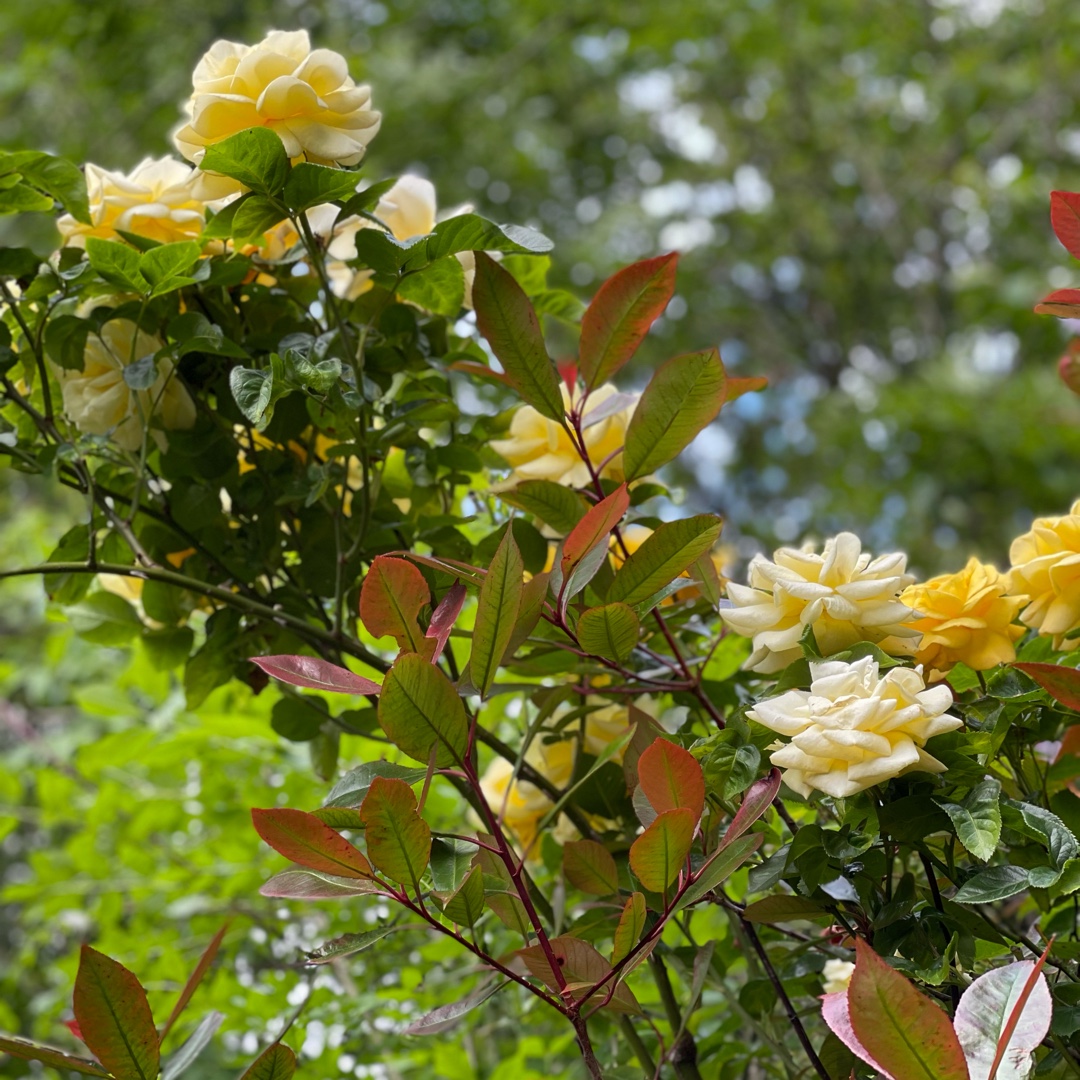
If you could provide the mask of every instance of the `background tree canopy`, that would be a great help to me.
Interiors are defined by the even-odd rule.
[[[1080,152],[1076,47],[1080,10],[1062,0],[963,0],[906,4],[818,0],[797,5],[678,0],[554,5],[533,0],[173,0],[41,0],[0,7],[0,146],[43,149],[117,169],[166,152],[193,63],[215,38],[255,41],[270,27],[307,27],[314,42],[344,52],[355,75],[372,85],[384,125],[363,166],[370,180],[423,170],[438,184],[441,206],[472,202],[486,217],[533,224],[556,241],[553,281],[586,295],[620,264],[670,249],[682,252],[678,294],[639,357],[638,384],[652,361],[715,342],[734,373],[770,375],[771,390],[742,398],[683,458],[688,502],[724,514],[741,554],[850,527],[875,551],[905,548],[924,575],[961,564],[970,550],[1003,564],[1007,543],[1037,513],[1063,513],[1077,493],[1073,463],[1080,446],[1080,402],[1060,385],[1053,366],[1065,343],[1060,323],[1030,313],[1047,289],[1080,282],[1080,273],[1048,229],[1047,192],[1072,188]],[[69,1000],[77,944],[93,924],[99,944],[167,993],[228,913],[243,922],[233,970],[214,981],[205,1004],[239,1018],[204,1075],[221,1077],[276,1019],[283,986],[303,1001],[296,948],[334,935],[332,912],[291,920],[288,910],[250,900],[275,859],[265,848],[252,863],[247,810],[267,787],[288,784],[294,802],[317,802],[322,784],[289,764],[304,747],[280,741],[270,726],[270,705],[234,684],[217,691],[195,712],[141,651],[87,646],[70,624],[44,621],[40,583],[5,584],[0,612],[0,874],[16,920],[0,917],[0,1027],[50,1039]],[[489,1027],[463,1067],[452,1044],[408,1042],[368,1019],[378,985],[416,1010],[440,1004],[442,944],[427,945],[400,968],[396,953],[369,952],[369,984],[331,994],[325,975],[312,978],[303,1053],[331,1076],[381,1062],[371,1076],[564,1075],[566,1046],[520,1032],[493,1002]],[[25,475],[0,471],[4,565],[37,562],[58,540],[48,499]],[[339,1050],[345,1032],[366,1038],[364,1053]],[[0,1076],[39,1075],[6,1060]],[[51,236],[19,236],[49,251]]]

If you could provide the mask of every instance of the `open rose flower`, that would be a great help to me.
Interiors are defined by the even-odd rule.
[[[1035,519],[1030,531],[1015,539],[1010,548],[1010,594],[1027,599],[1027,603],[1020,614],[1021,622],[1044,635],[1053,636],[1055,649],[1071,650],[1080,646],[1080,636],[1069,637],[1070,632],[1080,627],[1080,499],[1072,505],[1069,515]]]
[[[79,222],[70,214],[64,215],[56,222],[66,246],[85,247],[86,238],[121,239],[118,232],[123,231],[164,243],[196,239],[205,225],[205,204],[196,196],[194,183],[195,173],[189,165],[168,157],[159,159],[146,158],[128,174],[108,171],[88,162],[85,169],[91,224]]]
[[[1024,597],[1007,596],[1008,578],[995,568],[972,557],[961,572],[941,575],[909,587],[901,595],[900,600],[917,613],[907,624],[922,635],[914,654],[915,660],[929,671],[931,682],[941,678],[959,662],[975,670],[984,670],[1015,660],[1015,642],[1025,631],[1013,622],[1025,601]]]
[[[198,164],[207,147],[241,131],[261,125],[274,131],[281,139],[290,158],[330,165],[357,165],[379,128],[381,114],[371,108],[371,88],[356,85],[349,75],[345,58],[329,49],[312,50],[307,31],[272,32],[257,45],[251,46],[218,40],[198,63],[193,75],[193,93],[186,107],[190,119],[173,136],[179,151],[190,160]]]
[[[746,715],[769,729],[790,738],[788,743],[771,754],[771,763],[783,769],[787,786],[806,797],[813,789],[841,799],[910,771],[943,772],[946,766],[922,749],[930,737],[960,728],[963,721],[947,712],[954,699],[947,684],[927,689],[920,670],[895,666],[880,677],[877,663],[868,657],[853,662],[829,661],[810,664],[812,682],[810,691],[794,690],[758,702]]]
[[[822,972],[823,984],[823,992],[827,994],[846,992],[850,984],[855,968],[854,962],[832,958],[826,961]]]
[[[134,391],[125,380],[123,373],[127,364],[158,352],[164,345],[158,338],[141,330],[131,320],[117,319],[106,322],[99,333],[89,334],[85,350],[83,371],[57,369],[65,414],[79,431],[95,435],[109,435],[118,446],[129,451],[139,450],[148,424],[152,436],[162,449],[168,444],[162,430],[179,430],[192,428],[196,417],[195,406],[187,390],[176,375],[171,361],[164,357],[157,360],[157,377],[149,389]]]
[[[526,480],[544,479],[575,487],[586,487],[591,481],[589,470],[578,454],[565,429],[527,405],[519,408],[513,416],[507,438],[493,441],[490,446],[512,466],[513,471],[507,482],[507,486]],[[617,404],[618,391],[613,384],[604,384],[591,393],[584,419],[584,440],[594,466],[601,469],[600,476],[618,481],[623,479],[622,449],[628,424],[638,399],[625,394],[627,402],[609,414],[604,403]],[[564,408],[568,413],[573,403],[565,384],[560,384]],[[598,411],[602,418],[590,424],[590,415]]]
[[[813,626],[815,638],[822,655],[834,654],[862,640],[879,642],[889,637],[917,639],[918,631],[902,624],[913,615],[909,607],[898,600],[902,590],[914,582],[914,576],[906,573],[906,557],[902,552],[874,557],[862,551],[858,536],[844,532],[826,541],[821,555],[809,544],[802,549],[782,548],[775,552],[773,562],[758,554],[748,566],[748,587],[729,582],[726,592],[733,606],[722,611],[723,619],[733,631],[753,639],[754,650],[744,667],[763,673],[777,672],[802,656],[799,643],[807,625]]]

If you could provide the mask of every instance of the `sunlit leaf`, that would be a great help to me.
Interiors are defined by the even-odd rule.
[[[683,868],[690,851],[697,819],[691,809],[677,808],[663,812],[632,844],[629,855],[631,869],[645,888],[651,892],[664,893],[676,879]]]
[[[401,656],[385,678],[379,701],[378,713],[380,725],[392,742],[413,759],[427,765],[433,745],[439,744],[436,759],[436,768],[463,764],[468,735],[468,722],[463,705],[454,687],[440,670],[415,653],[409,653]]]
[[[417,799],[411,787],[405,781],[376,777],[360,809],[360,814],[366,825],[366,840],[368,855],[377,869],[399,884],[410,885],[419,893],[419,882],[427,867],[431,851],[431,830],[417,812]]]
[[[338,833],[310,813],[290,808],[252,809],[253,824],[260,837],[275,850],[292,861],[313,870],[345,877],[368,878],[372,876],[371,866],[363,854]]]

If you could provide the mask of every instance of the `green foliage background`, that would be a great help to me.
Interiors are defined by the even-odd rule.
[[[852,527],[875,551],[902,545],[924,573],[959,566],[970,550],[1003,562],[1007,541],[1038,512],[1062,512],[1075,495],[1080,407],[1052,370],[1064,340],[1059,323],[1029,313],[1036,298],[1079,279],[1047,227],[1047,191],[1077,188],[1080,11],[1063,0],[1034,2],[734,4],[680,0],[553,5],[532,0],[289,1],[42,0],[0,8],[0,146],[40,148],[122,169],[163,152],[194,62],[216,37],[255,41],[270,27],[308,27],[315,42],[345,52],[385,116],[364,171],[374,179],[420,169],[436,180],[444,207],[470,200],[490,218],[533,223],[557,241],[553,276],[585,293],[619,264],[672,247],[684,248],[677,299],[641,364],[717,341],[731,370],[772,376],[769,394],[746,396],[683,464],[691,503],[725,513],[744,551]],[[276,859],[250,842],[247,808],[284,782],[295,805],[316,804],[323,788],[307,768],[282,767],[304,748],[280,741],[268,726],[269,703],[232,684],[190,714],[171,680],[152,671],[143,653],[92,647],[45,613],[39,583],[5,584],[0,612],[0,904],[0,1027],[54,1042],[70,995],[77,943],[87,936],[141,975],[155,1004],[165,1002],[223,918],[234,917],[225,964],[200,1001],[229,1014],[208,1078],[226,1075],[282,1017],[281,991],[302,985],[297,946],[333,936],[335,907],[299,918],[255,893]],[[401,1016],[442,1004],[453,973],[444,946],[368,952],[364,980],[318,975],[300,1023],[312,1075],[412,1075],[509,1077],[572,1075],[573,1048],[491,1002],[468,1043],[402,1040],[385,1021],[388,997],[401,999]],[[8,471],[0,473],[0,546],[5,566],[40,561],[59,536],[56,498]],[[722,1039],[725,1004],[706,999],[705,1029]],[[0,1076],[38,1075],[9,1060]]]

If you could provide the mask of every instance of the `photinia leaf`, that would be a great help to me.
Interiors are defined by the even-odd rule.
[[[935,800],[952,820],[957,836],[966,849],[977,858],[985,862],[996,852],[1001,833],[1002,823],[999,801],[1001,786],[999,781],[989,778],[976,785],[960,803],[950,802],[946,800]]]
[[[188,979],[161,1032],[159,1042],[163,1043],[167,1035],[187,1006],[216,956],[229,925],[227,921],[219,930],[200,957],[192,973]]]
[[[337,832],[326,825],[312,814],[292,808],[252,809],[253,824],[260,837],[272,848],[292,861],[310,869],[339,876],[358,878],[372,878],[372,868],[365,856]]]
[[[431,657],[431,663],[436,663],[443,653],[455,622],[459,615],[467,595],[467,589],[460,581],[456,581],[447,592],[434,610],[425,636],[435,640],[435,649]]]
[[[380,760],[363,764],[351,770],[334,785],[324,802],[324,806],[329,808],[344,807],[359,807],[366,795],[374,778],[378,776],[401,779],[411,784],[417,783],[425,778],[427,769],[404,766],[391,762]]]
[[[269,675],[283,682],[303,687],[353,695],[377,695],[382,688],[379,684],[357,675],[345,668],[314,657],[298,655],[279,655],[248,658]]]
[[[993,969],[974,980],[961,996],[954,1018],[954,1028],[966,1057],[971,1080],[987,1080],[996,1075],[996,1080],[1025,1080],[1031,1073],[1033,1053],[1048,1033],[1052,1014],[1052,1002],[1049,988],[1035,961],[1027,960]],[[1032,990],[1026,1000],[1021,999],[1030,981]],[[992,1068],[1000,1055],[995,1075]],[[1016,1022],[1009,1028],[1014,1012]]]
[[[575,629],[575,633],[581,646],[589,653],[621,662],[630,656],[637,644],[640,633],[640,622],[634,610],[620,601],[584,611]]]
[[[280,1043],[275,1043],[262,1053],[243,1075],[240,1080],[291,1080],[296,1070],[296,1056],[289,1047]]]
[[[629,506],[630,498],[627,488],[624,483],[610,495],[591,507],[566,538],[563,545],[560,566],[563,582],[559,593],[567,601],[588,583],[597,572],[607,557],[609,536],[623,518]]]
[[[475,619],[468,677],[482,699],[486,697],[494,681],[498,668],[513,634],[522,599],[524,564],[513,535],[513,530],[509,527],[505,532],[481,586]]]
[[[815,902],[804,897],[796,895],[773,895],[747,905],[742,914],[743,919],[749,922],[767,924],[773,924],[829,916],[828,912]]]
[[[505,665],[532,633],[540,620],[550,583],[550,573],[544,572],[535,575],[524,585],[517,619],[502,661]]]
[[[225,1014],[213,1010],[203,1019],[192,1033],[164,1064],[161,1073],[161,1080],[175,1080],[191,1067],[210,1043],[214,1035],[225,1019]]]
[[[664,311],[674,292],[677,254],[671,253],[633,264],[619,271],[602,284],[582,317],[579,369],[581,376],[590,390],[612,378],[631,358],[655,321]]]
[[[375,867],[400,885],[410,885],[419,893],[419,882],[428,866],[431,850],[431,830],[417,812],[417,799],[411,787],[405,781],[376,777],[359,811],[365,823],[368,854]]]
[[[611,971],[612,965],[589,943],[571,936],[561,936],[550,940],[550,948],[566,984],[573,987],[572,996],[579,1001],[591,988]],[[555,992],[560,992],[560,986],[542,946],[535,945],[516,952],[531,974]],[[619,984],[608,1006],[612,1011],[626,1013],[640,1013],[640,1007],[628,986]],[[611,984],[607,985],[589,1000],[598,1004],[606,994]]]
[[[1050,195],[1050,204],[1051,222],[1054,233],[1066,249],[1075,257],[1080,258],[1080,193],[1052,191]]]
[[[1012,664],[1014,668],[1021,670],[1035,681],[1059,703],[1074,711],[1080,712],[1080,669],[1066,666],[1045,663],[1024,662]]]
[[[614,935],[612,958],[613,966],[625,958],[639,942],[646,925],[647,907],[644,895],[635,891],[625,904]]]
[[[452,893],[435,893],[442,906],[443,914],[458,925],[473,926],[483,913],[485,898],[482,869],[477,865],[471,869],[462,882]]]
[[[869,1065],[886,1080],[897,1080],[874,1060],[855,1034],[851,1021],[848,992],[844,991],[822,995],[822,1018],[833,1033],[854,1054]]]
[[[374,893],[386,893],[386,887],[373,878],[344,877],[311,870],[298,865],[275,875],[260,888],[260,896],[293,899],[334,899]]]
[[[1062,289],[1053,291],[1042,299],[1033,309],[1035,313],[1051,315],[1060,318],[1073,318],[1080,317],[1080,289]]]
[[[773,767],[765,777],[754,782],[747,791],[739,809],[725,833],[720,846],[726,846],[744,833],[756,821],[763,815],[776,798],[781,782],[781,774],[779,768]]]
[[[392,636],[401,649],[427,656],[434,650],[434,643],[425,637],[419,626],[418,617],[423,607],[431,602],[430,592],[426,581],[417,567],[403,559],[379,554],[373,561],[363,581],[360,594],[359,613],[366,629],[375,637]]]
[[[598,842],[587,839],[565,843],[563,850],[563,867],[567,880],[577,888],[587,893],[600,896],[610,895],[619,892],[618,872],[614,859],[608,850]]]
[[[346,934],[322,945],[313,951],[305,953],[306,963],[313,965],[327,964],[337,959],[353,955],[370,948],[385,937],[402,927],[396,924],[386,924],[364,932]]]
[[[160,1062],[158,1035],[144,989],[133,974],[116,961],[84,944],[81,949],[79,966],[74,989],[73,1008],[83,1041],[101,1064],[118,1080],[157,1080]]]
[[[576,526],[589,508],[583,497],[572,489],[549,480],[526,480],[511,489],[499,493],[500,499],[538,518],[561,535],[566,535]]]
[[[547,352],[538,317],[530,301],[511,274],[482,252],[477,252],[473,299],[479,329],[498,359],[510,384],[526,402],[543,415],[565,425],[563,401],[556,370]]]
[[[740,867],[763,844],[764,834],[754,833],[725,844],[712,854],[708,860],[695,872],[692,883],[686,888],[675,907],[674,912],[680,911],[706,896]]]
[[[629,851],[630,866],[637,878],[648,891],[663,894],[676,879],[683,868],[692,844],[697,819],[691,810],[683,807],[664,811],[634,842]]]
[[[868,944],[856,938],[856,967],[847,993],[853,1031],[859,1041],[879,1067],[903,1080],[968,1080],[968,1071],[962,1049],[948,1017],[940,1007],[916,989],[910,981],[887,964]]]
[[[691,810],[695,824],[703,813],[705,801],[705,788],[703,772],[699,763],[687,750],[664,738],[657,738],[641,754],[638,761],[638,782],[657,815],[676,808],[685,808]]]
[[[714,515],[704,514],[661,524],[629,557],[616,573],[605,598],[610,602],[620,601],[631,606],[641,604],[677,578],[697,559],[710,551],[718,539],[722,528],[722,519]]]
[[[96,1063],[89,1060],[76,1057],[60,1050],[27,1042],[23,1040],[0,1036],[0,1053],[7,1054],[20,1060],[37,1061],[60,1070],[67,1070],[90,1076],[106,1077],[110,1075],[106,1070]]]
[[[508,929],[520,934],[527,942],[532,935],[532,925],[503,860],[493,851],[486,847],[481,847],[476,854],[476,861],[483,874],[493,879],[493,883],[501,886],[501,891],[486,891],[485,902]],[[489,847],[497,843],[490,834],[480,833],[477,838]]]
[[[463,839],[453,838],[436,838],[432,844],[430,858],[432,885],[436,892],[450,894],[456,892],[472,870],[474,858],[479,848],[478,844]]]
[[[716,348],[673,358],[657,369],[642,395],[627,427],[623,460],[626,479],[630,481],[646,475],[672,460],[716,417],[725,401],[725,371]]]
[[[448,1029],[461,1017],[487,1000],[505,986],[509,985],[509,980],[504,981],[485,982],[476,990],[460,1001],[438,1008],[424,1015],[404,1029],[403,1034],[410,1035],[427,1035],[438,1034]]]
[[[437,768],[463,764],[467,745],[469,724],[462,702],[453,685],[440,670],[415,653],[406,653],[399,658],[385,679],[379,701],[378,712],[380,725],[392,742],[413,759],[426,765],[431,757],[432,747],[439,744],[435,762]]]

